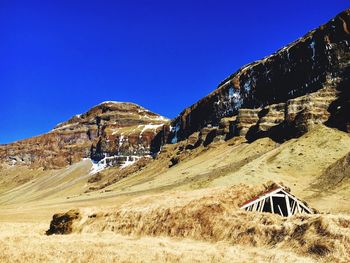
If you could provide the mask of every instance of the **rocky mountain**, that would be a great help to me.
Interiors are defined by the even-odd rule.
[[[215,140],[226,140],[236,136],[243,136],[251,141],[263,137],[269,137],[279,142],[302,135],[316,125],[322,123],[350,132],[350,118],[348,114],[350,107],[350,92],[348,88],[350,84],[350,9],[341,13],[330,21],[264,59],[246,65],[222,81],[214,91],[182,112],[174,120],[170,121],[137,105],[130,103],[105,102],[80,115],[75,116],[69,120],[56,126],[53,130],[46,134],[0,147],[0,160],[13,164],[24,164],[37,167],[58,168],[74,163],[84,158],[92,158],[95,171],[110,165],[121,166],[132,163],[140,157],[156,155],[166,143],[173,144],[186,139],[185,150],[196,148],[200,145],[206,146]]]
[[[47,169],[58,168],[78,162],[83,158],[90,158],[94,164],[93,169],[98,170],[110,165],[114,165],[125,166],[132,163],[141,157],[152,155],[151,151],[152,141],[156,134],[162,130],[169,130],[168,119],[152,112],[138,105],[132,103],[110,102],[104,102],[94,107],[85,113],[73,117],[67,121],[57,125],[54,129],[47,133],[39,136],[5,145],[0,146],[0,161],[12,164],[20,164],[29,165],[33,167],[43,167]]]
[[[323,123],[334,126],[346,131],[350,131],[349,103],[350,49],[350,10],[346,10],[324,25],[316,29],[264,59],[246,65],[220,83],[217,89],[210,94],[182,112],[172,123],[173,129],[169,141],[173,143],[188,138],[193,134],[200,133],[190,142],[198,145],[202,142],[209,141],[218,136],[227,138],[238,135],[247,136],[248,139],[255,139],[264,136],[269,136],[282,141],[302,134],[316,124]]]
[[[0,226],[1,262],[26,261],[29,257],[33,261],[44,262],[62,260],[108,262],[117,260],[128,262],[208,262],[350,262],[350,88],[350,9],[341,13],[329,22],[266,58],[243,67],[223,81],[213,92],[182,112],[178,117],[171,121],[132,103],[105,102],[58,125],[48,133],[32,138],[0,146]],[[277,185],[287,186],[296,197],[304,201],[318,213],[284,218],[277,214],[241,210],[242,204],[271,189]],[[56,234],[68,234],[61,237]]]

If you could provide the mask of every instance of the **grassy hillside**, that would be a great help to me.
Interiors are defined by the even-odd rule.
[[[279,144],[266,137],[250,143],[241,138],[215,142],[206,147],[201,146],[193,150],[182,150],[184,142],[167,146],[156,159],[148,163],[136,164],[123,170],[112,168],[104,171],[98,176],[88,175],[92,164],[87,160],[59,170],[46,170],[2,165],[0,180],[0,213],[1,229],[0,244],[4,248],[0,255],[0,261],[7,262],[26,259],[40,261],[56,260],[62,254],[62,261],[69,258],[82,261],[90,260],[123,262],[137,261],[159,262],[170,261],[197,262],[205,260],[219,262],[264,261],[309,262],[350,259],[345,244],[349,244],[349,173],[348,157],[350,146],[350,135],[321,125],[301,137]],[[258,215],[237,210],[240,203],[256,194],[262,187],[262,183],[270,180],[283,183],[291,188],[292,192],[323,213],[330,212],[337,215],[299,216],[286,220],[274,215]],[[83,215],[75,234],[64,236],[44,236],[53,214],[70,210],[77,209]],[[179,158],[176,165],[170,164],[174,156]],[[252,221],[257,228],[249,230]],[[305,226],[301,235],[297,230]],[[14,243],[21,252],[16,251]],[[135,251],[144,255],[140,257]]]

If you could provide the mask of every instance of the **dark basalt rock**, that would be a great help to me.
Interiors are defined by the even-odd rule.
[[[350,132],[350,79],[349,81],[350,75],[350,70],[349,68],[347,75],[348,77],[344,78],[343,82],[336,88],[340,91],[338,92],[340,92],[337,100],[330,104],[329,111],[331,115],[329,119],[326,123],[328,126],[340,129],[341,130],[346,132]]]
[[[178,156],[174,156],[170,159],[169,163],[169,167],[170,169],[173,165],[174,166],[179,163],[180,159]]]
[[[164,125],[160,131],[155,135],[151,142],[150,149],[151,155],[156,155],[159,151],[160,153],[161,148],[168,140],[168,139],[170,132],[170,126],[168,125]]]
[[[78,220],[81,219],[80,211],[76,210],[67,211],[69,212],[54,215],[51,222],[50,223],[50,228],[46,231],[46,235],[59,234],[69,234],[73,232],[73,224],[74,220]]]
[[[318,91],[326,87],[338,89],[340,84],[349,86],[348,80],[350,64],[350,11],[346,10],[324,25],[310,32],[303,37],[265,58],[247,65],[243,67],[220,83],[217,89],[210,94],[182,112],[177,118],[172,121],[173,130],[168,142],[176,142],[184,139],[193,133],[204,128],[209,124],[213,126],[218,126],[222,118],[239,115],[240,109],[256,110],[257,114],[266,107],[274,104],[285,103],[290,100]],[[346,113],[349,106],[343,104],[347,99],[343,98],[334,103],[330,110],[330,122],[342,126],[342,129],[347,130],[349,121]],[[286,127],[289,125],[287,119],[283,119],[278,125]],[[304,114],[300,114],[307,122],[310,109]],[[238,133],[236,128],[230,128],[234,132]],[[342,91],[339,98],[347,93]],[[235,124],[240,126],[239,119]],[[251,129],[250,138],[254,134]],[[328,106],[333,102],[331,100]],[[298,115],[299,111],[294,113]]]

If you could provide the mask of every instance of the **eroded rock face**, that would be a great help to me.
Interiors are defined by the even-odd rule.
[[[250,139],[255,139],[259,137],[268,136],[282,141],[294,136],[299,136],[313,128],[315,125],[327,122],[331,115],[331,114],[328,110],[330,106],[337,98],[339,93],[334,87],[330,86],[313,93],[293,99],[291,99],[284,103],[273,104],[262,108],[254,109],[239,109],[236,125],[237,126],[236,135],[246,136]]]
[[[199,131],[208,126],[219,126],[223,124],[222,119],[229,117],[236,117],[236,121],[232,121],[227,128],[228,121],[224,122],[226,131],[230,131],[231,135],[248,135],[252,138],[266,132],[279,125],[284,127],[296,125],[300,130],[294,131],[302,133],[316,123],[323,123],[331,119],[334,126],[339,125],[345,130],[349,129],[349,119],[345,110],[350,108],[346,103],[347,99],[340,99],[346,92],[340,91],[340,87],[350,86],[350,9],[341,13],[329,22],[273,54],[261,60],[246,65],[223,81],[216,90],[182,112],[172,123],[173,131],[168,141],[173,143],[185,139],[193,133]]]
[[[94,107],[84,114],[74,116],[69,120],[56,126],[53,130],[46,134],[39,136],[5,145],[0,146],[0,160],[12,164],[21,164],[47,168],[47,169],[63,167],[81,160],[83,158],[90,158],[96,162],[103,160],[108,165],[121,165],[135,160],[139,157],[151,155],[151,143],[156,134],[163,130],[169,130],[168,119],[147,110],[133,103],[106,102]]]

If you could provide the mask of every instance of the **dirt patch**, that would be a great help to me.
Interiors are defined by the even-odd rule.
[[[98,173],[92,176],[92,177],[88,179],[88,183],[94,183],[98,182],[102,180],[102,176],[101,173]]]

